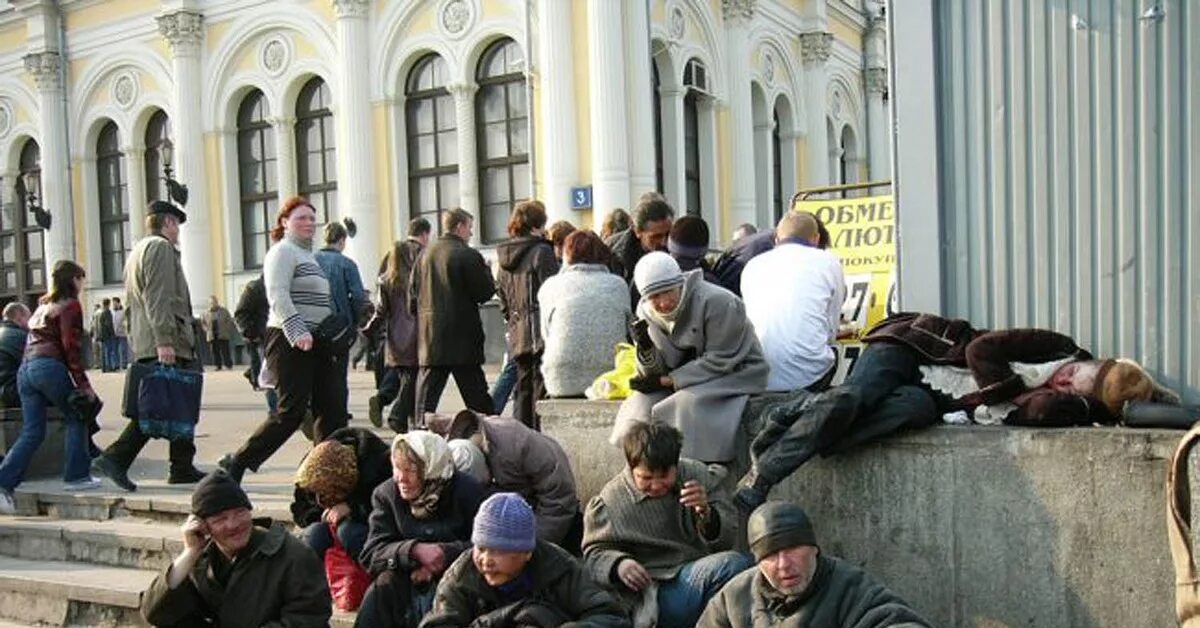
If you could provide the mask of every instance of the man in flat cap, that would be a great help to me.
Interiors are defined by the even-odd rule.
[[[290,534],[281,523],[259,528],[252,519],[250,501],[238,483],[223,470],[217,470],[205,477],[197,486],[192,498],[192,513],[182,527],[184,549],[167,569],[158,575],[142,598],[141,615],[153,626],[256,626],[327,627],[331,616],[331,598],[322,563],[311,549]]]
[[[812,525],[802,508],[792,503],[773,501],[756,508],[748,520],[747,531],[750,548],[758,564],[735,577],[710,601],[697,625],[704,628],[737,628],[769,625],[779,628],[797,628],[809,626],[853,628],[882,628],[886,627],[927,628],[931,626],[896,595],[861,569],[821,552]]]

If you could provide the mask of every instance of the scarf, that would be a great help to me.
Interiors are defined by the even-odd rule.
[[[667,331],[668,335],[672,333],[674,325],[678,317],[682,310],[688,296],[688,288],[686,280],[680,287],[680,297],[676,306],[672,311],[665,313],[658,312],[648,300],[644,296],[643,298],[646,302],[644,309],[647,319]]]
[[[421,493],[409,503],[414,519],[427,519],[435,514],[442,494],[452,479],[455,471],[452,455],[444,439],[436,434],[426,431],[414,431],[404,434],[396,435],[391,449],[395,451],[397,443],[402,442],[409,447],[422,463],[424,481]]]

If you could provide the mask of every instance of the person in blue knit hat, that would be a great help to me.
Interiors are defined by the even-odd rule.
[[[432,610],[420,624],[421,628],[472,626],[510,626],[549,627],[553,626],[628,627],[632,625],[614,598],[595,583],[568,552],[551,543],[537,539],[535,514],[529,504],[517,493],[497,493],[483,502],[474,520],[472,535],[473,550],[460,555],[446,572],[438,586]]]

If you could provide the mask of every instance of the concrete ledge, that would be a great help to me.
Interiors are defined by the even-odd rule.
[[[31,459],[25,474],[25,478],[62,477],[62,463],[65,439],[65,424],[61,413],[56,407],[48,407],[47,411],[46,432],[45,438]],[[18,438],[23,424],[23,416],[20,408],[0,408],[0,455],[6,454]]]
[[[58,625],[145,625],[136,614],[141,594],[154,578],[156,572],[63,562],[37,561],[0,557],[0,615],[14,619]]]

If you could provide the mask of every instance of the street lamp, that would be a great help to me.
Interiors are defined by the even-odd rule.
[[[37,195],[40,188],[40,173],[36,171],[31,171],[22,175],[21,181],[24,187],[25,198],[27,207],[34,217],[35,223],[41,228],[45,230],[49,230],[52,222],[50,212],[40,206],[40,200]]]
[[[164,138],[159,144],[159,152],[163,165],[164,178],[170,198],[182,207],[186,206],[188,198],[188,190],[187,186],[177,182],[174,177],[174,169],[172,168],[174,153],[174,146],[172,141],[168,138]]]

